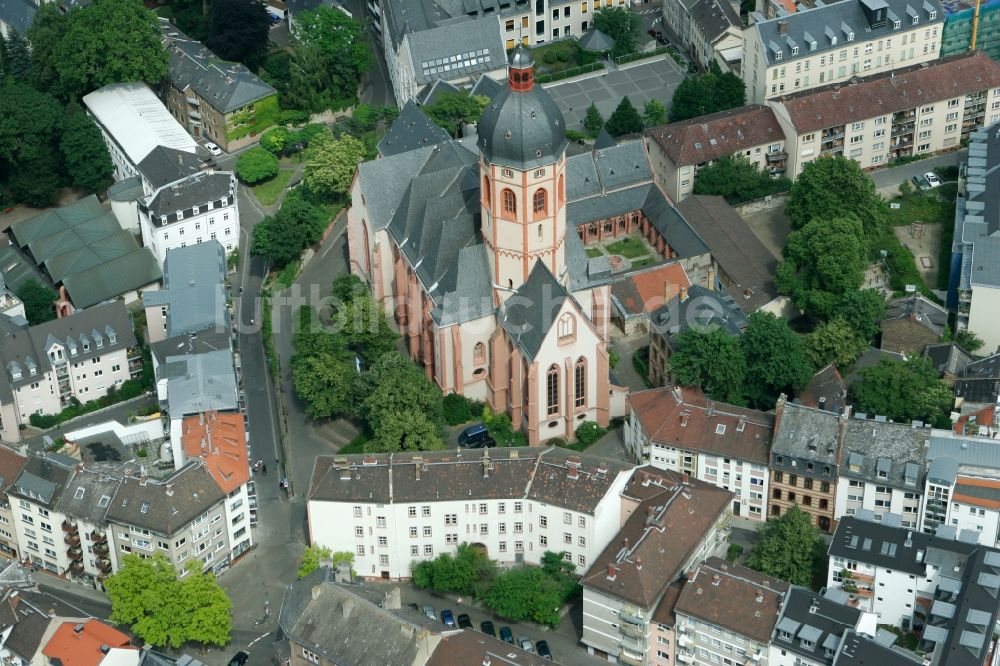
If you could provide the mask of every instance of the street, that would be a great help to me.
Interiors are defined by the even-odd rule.
[[[905,181],[910,181],[914,176],[923,174],[930,171],[939,166],[957,166],[967,158],[968,150],[962,149],[902,165],[870,172],[869,174],[876,187],[883,196],[889,197],[897,195],[899,184]]]

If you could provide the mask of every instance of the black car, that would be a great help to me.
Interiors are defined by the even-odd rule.
[[[245,651],[240,651],[231,659],[228,666],[242,666],[247,663],[249,658],[249,654]]]
[[[464,629],[469,628],[473,628],[474,626],[468,614],[460,614],[457,618],[457,623],[459,628]]]
[[[460,447],[473,449],[478,448],[491,448],[496,446],[496,442],[490,435],[486,426],[480,423],[465,428],[460,434],[458,438],[458,443]]]
[[[500,638],[505,642],[511,644],[515,644],[513,635],[511,629],[505,626],[500,628],[499,633]]]
[[[496,635],[494,624],[490,621],[483,621],[480,626],[480,629],[482,633],[495,637]]]
[[[546,659],[553,660],[552,654],[545,640],[540,640],[536,642],[536,650],[538,655]]]

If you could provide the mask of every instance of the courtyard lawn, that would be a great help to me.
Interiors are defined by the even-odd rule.
[[[898,197],[892,200],[891,204],[900,204],[899,209],[893,209],[890,205],[889,214],[890,223],[894,226],[905,226],[915,222],[927,224],[943,223],[950,226],[954,220],[954,202],[950,202],[934,193],[930,192],[913,193],[905,197]]]
[[[594,55],[583,51],[579,48],[578,43],[575,39],[568,39],[547,44],[531,49],[536,65],[537,70],[539,74],[550,74],[592,63],[596,59]]]
[[[642,241],[635,237],[630,236],[605,246],[609,254],[617,254],[632,259],[646,256],[650,254],[650,250]]]
[[[594,258],[602,256],[604,254],[600,248],[587,248],[586,251],[588,258]]]
[[[262,205],[269,206],[274,205],[290,180],[294,173],[294,169],[279,169],[278,173],[274,178],[259,184],[252,187],[254,194]]]
[[[639,259],[630,261],[632,269],[636,269],[645,267],[651,265],[655,263],[655,258],[647,256]]]

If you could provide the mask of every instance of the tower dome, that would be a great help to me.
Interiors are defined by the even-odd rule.
[[[522,45],[518,45],[509,56],[508,86],[498,93],[487,107],[478,124],[478,147],[486,162],[525,171],[559,161],[567,145],[565,122],[561,112],[544,89],[534,84],[533,74],[534,60],[529,50]]]

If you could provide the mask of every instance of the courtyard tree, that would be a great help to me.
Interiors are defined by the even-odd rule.
[[[25,308],[25,316],[32,327],[56,318],[54,303],[57,299],[57,293],[44,285],[34,278],[28,278],[15,291],[16,296],[21,300]]]
[[[984,345],[984,341],[977,335],[973,332],[967,329],[963,329],[954,334],[953,339],[957,344],[967,351],[974,354],[980,350]]]
[[[861,222],[866,248],[873,247],[885,228],[887,220],[884,202],[876,190],[874,183],[855,160],[842,157],[822,157],[807,163],[792,186],[785,210],[795,230],[802,228],[815,219],[829,220],[853,215]]]
[[[831,363],[843,369],[853,363],[869,346],[868,341],[860,336],[848,322],[842,318],[837,317],[820,325],[805,337],[805,349],[806,357],[815,368],[821,368]]]
[[[60,145],[67,173],[75,186],[91,193],[102,192],[112,181],[114,168],[105,143],[100,131],[90,116],[79,110],[70,114],[64,125]]]
[[[906,423],[917,420],[932,424],[936,427],[950,427],[949,415],[954,399],[953,391],[946,381],[940,377],[930,360],[922,357],[912,357],[905,360],[884,359],[877,365],[860,370],[861,379],[851,386],[851,392],[856,410],[863,413],[883,415],[890,419]]]
[[[745,85],[741,79],[731,72],[723,73],[714,60],[710,62],[708,71],[698,76],[685,78],[676,88],[671,101],[670,120],[675,122],[743,106],[746,102]]]
[[[814,372],[805,355],[802,341],[789,327],[787,321],[770,313],[758,311],[749,315],[749,324],[740,339],[746,361],[746,390],[749,403],[754,407],[768,409],[773,407],[780,393],[791,393],[805,386]]]
[[[744,390],[746,370],[746,362],[739,339],[718,328],[709,332],[703,332],[691,330],[678,334],[675,340],[675,352],[669,357],[670,373],[675,383],[681,386],[700,386],[704,392],[717,400],[739,405],[744,404]]]
[[[297,44],[318,54],[341,98],[353,98],[362,75],[374,65],[374,55],[361,23],[340,10],[321,5],[314,9],[297,13],[295,17],[296,30],[294,34]]]
[[[312,140],[306,156],[303,174],[303,184],[312,195],[327,200],[341,200],[349,191],[355,171],[366,155],[366,147],[361,141],[350,135],[345,134],[335,139],[330,132],[326,131],[315,136]]]
[[[480,599],[484,598],[496,578],[497,572],[496,563],[489,559],[484,551],[469,543],[463,542],[457,546],[455,554],[443,553],[432,560],[421,561],[412,567],[412,582],[416,587],[440,593],[455,593]]]
[[[36,12],[31,25],[26,32],[26,36],[31,46],[30,51],[31,65],[30,80],[40,90],[54,91],[59,78],[57,67],[59,63],[57,49],[67,30],[69,21],[67,14],[63,13],[62,8],[58,3],[41,3]]]
[[[592,138],[596,137],[604,126],[605,121],[593,101],[588,108],[583,122],[583,126],[586,134]]]
[[[606,7],[595,11],[593,18],[593,27],[609,36],[615,42],[611,51],[611,56],[619,56],[633,53],[637,50],[636,44],[640,31],[641,20],[632,10],[626,7]]]
[[[833,311],[834,316],[841,318],[851,326],[863,340],[869,343],[880,330],[880,324],[886,308],[886,299],[882,292],[876,289],[861,289],[849,291],[841,296]]]
[[[397,352],[393,351],[384,354],[376,360],[364,378],[369,389],[362,408],[363,413],[372,431],[377,433],[380,423],[394,415],[409,413],[420,413],[431,423],[438,427],[442,426],[444,422],[441,392],[412,361]]]
[[[481,95],[468,95],[464,93],[448,92],[439,94],[433,103],[422,107],[422,111],[436,124],[444,129],[453,137],[458,137],[464,124],[477,123],[489,103],[489,98]]]
[[[237,160],[236,169],[237,174],[242,181],[251,185],[273,178],[277,175],[279,168],[278,158],[272,153],[262,147],[256,147],[242,153]]]
[[[374,429],[373,437],[365,445],[365,452],[435,451],[445,449],[441,425],[432,422],[424,413],[409,409],[387,412],[382,415]]]
[[[522,566],[510,570],[497,577],[486,599],[487,605],[502,617],[515,621],[529,621],[552,627],[558,627],[561,619],[559,611],[563,603],[559,582],[540,568],[532,566]]]
[[[357,374],[353,357],[342,350],[330,350],[308,355],[295,355],[292,362],[292,379],[298,397],[306,403],[306,415],[310,418],[316,420],[355,414],[359,406],[358,395],[360,378]],[[331,341],[331,346],[337,346]]]
[[[256,70],[263,60],[268,48],[269,32],[271,24],[265,3],[261,0],[212,0],[210,7],[208,36],[204,43],[217,55],[224,60],[241,62],[252,70]]]
[[[646,127],[650,127],[660,125],[666,123],[667,113],[665,105],[660,101],[656,99],[650,99],[644,106],[643,120]]]
[[[825,558],[825,546],[810,516],[796,506],[792,506],[780,517],[769,519],[759,531],[760,537],[747,559],[747,566],[766,575],[789,582],[794,585],[811,586],[813,579],[813,574],[818,558]]]
[[[28,81],[31,71],[31,53],[29,44],[26,38],[14,28],[10,28],[8,36],[4,41],[3,56],[3,75],[18,81]]]
[[[347,551],[341,551],[333,552],[330,548],[320,545],[307,546],[303,554],[301,563],[297,575],[298,579],[304,578],[324,565],[327,564],[334,569],[338,568],[342,563],[353,564],[354,560],[354,553]]]
[[[773,179],[764,169],[748,160],[741,154],[724,155],[696,172],[693,193],[698,194],[723,196],[730,205],[759,198],[789,189],[791,182],[787,178]]]
[[[623,97],[605,125],[605,129],[614,137],[641,132],[643,128],[643,123],[642,118],[631,102],[628,96]]]

